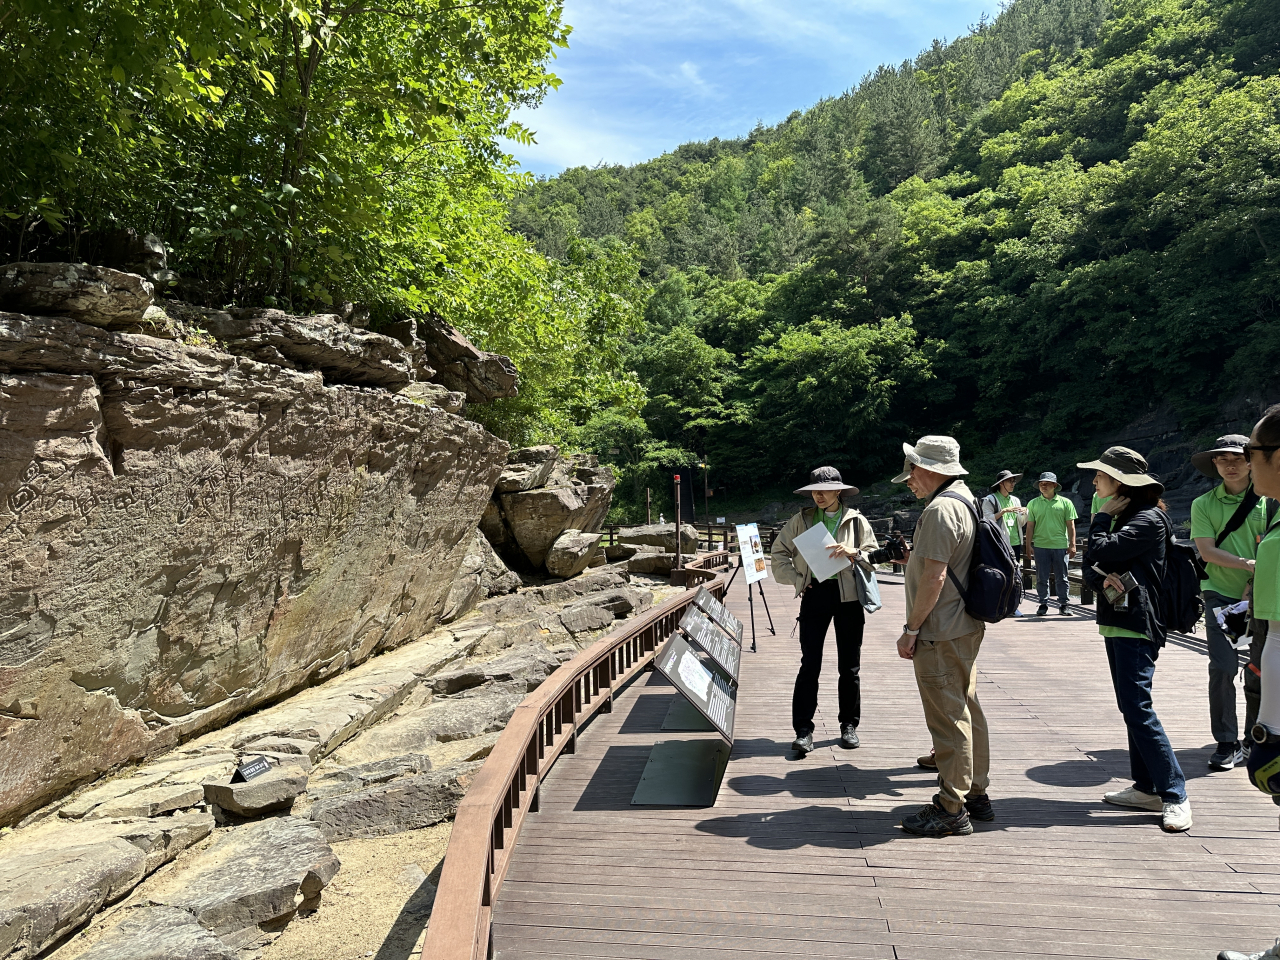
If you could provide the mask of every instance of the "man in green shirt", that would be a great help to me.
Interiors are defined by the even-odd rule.
[[[1054,473],[1046,472],[1040,478],[1038,484],[1041,494],[1027,504],[1026,542],[1032,546],[1036,567],[1036,586],[1039,599],[1038,617],[1048,614],[1048,598],[1051,579],[1055,581],[1060,613],[1068,616],[1069,588],[1067,576],[1067,560],[1076,554],[1075,522],[1077,515],[1073,502],[1058,495],[1060,485]]]
[[[1192,463],[1202,474],[1222,482],[1193,501],[1191,509],[1191,535],[1206,567],[1206,578],[1200,583],[1204,600],[1208,654],[1210,725],[1217,748],[1207,762],[1212,769],[1228,770],[1244,761],[1237,725],[1235,677],[1240,667],[1240,654],[1220,624],[1215,613],[1249,598],[1258,542],[1267,525],[1267,503],[1252,491],[1250,464],[1244,452],[1249,439],[1241,434],[1219,437],[1212,449],[1193,454]],[[1236,524],[1230,523],[1238,511],[1242,511]],[[1230,524],[1236,528],[1224,534]]]

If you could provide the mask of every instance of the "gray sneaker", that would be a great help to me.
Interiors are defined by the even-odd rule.
[[[1270,958],[1280,958],[1280,939],[1277,939],[1273,946],[1259,953],[1245,954],[1230,950],[1223,950],[1218,955],[1218,960],[1270,960]]]

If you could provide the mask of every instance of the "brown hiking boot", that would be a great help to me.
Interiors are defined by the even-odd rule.
[[[938,769],[935,756],[933,750],[930,750],[929,754],[918,757],[916,762],[917,766],[925,770],[934,771]]]

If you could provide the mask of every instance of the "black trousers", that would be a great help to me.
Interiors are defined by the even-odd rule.
[[[834,619],[838,659],[839,722],[857,725],[860,719],[860,657],[865,621],[864,610],[858,601],[841,603],[838,579],[832,579],[813,585],[803,593],[798,621],[801,652],[801,663],[795,684],[792,704],[793,726],[797,736],[813,733],[825,637]]]

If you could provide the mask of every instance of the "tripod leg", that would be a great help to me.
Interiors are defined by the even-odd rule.
[[[755,620],[754,621],[753,584],[748,584],[748,596],[752,637],[752,652],[756,652],[757,648]]]
[[[734,568],[730,578],[725,587],[725,595],[727,595],[738,572],[742,567],[741,559],[738,567]]]
[[[759,591],[769,621],[770,629],[772,635],[776,636],[776,630],[772,621],[771,614],[768,607],[766,598],[763,590],[761,587]]]

